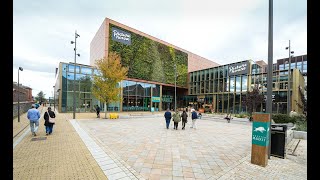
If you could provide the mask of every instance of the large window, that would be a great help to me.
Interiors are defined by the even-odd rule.
[[[248,84],[247,80],[247,76],[245,75],[244,75],[242,77],[242,92],[246,92],[247,90],[247,82]]]

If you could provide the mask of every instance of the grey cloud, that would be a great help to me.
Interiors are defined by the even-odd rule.
[[[51,73],[49,72],[55,73],[55,68],[59,67],[58,66],[58,62],[56,66],[45,61],[40,61],[36,62],[25,59],[24,59],[17,57],[13,57],[13,67],[19,68],[17,67],[23,67],[24,70],[27,70],[39,72]]]

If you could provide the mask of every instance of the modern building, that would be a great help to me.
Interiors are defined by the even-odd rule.
[[[94,105],[98,104],[104,109],[105,105],[95,98],[91,93],[92,77],[97,71],[95,60],[107,57],[110,52],[117,52],[120,56],[122,65],[128,67],[128,74],[126,79],[119,83],[122,90],[118,93],[121,97],[121,101],[106,105],[107,111],[161,111],[169,108],[174,110],[175,92],[175,71],[177,75],[176,81],[177,107],[180,109],[190,106],[197,108],[207,105],[216,112],[230,112],[237,113],[247,111],[241,102],[245,96],[246,92],[250,90],[252,84],[259,84],[263,93],[266,91],[266,71],[264,70],[265,62],[261,61],[254,62],[251,60],[247,60],[225,65],[220,65],[214,62],[176,46],[134,29],[107,18],[103,22],[93,39],[90,45],[90,65],[76,64],[76,69],[74,63],[65,63],[61,62],[57,71],[55,89],[55,96],[56,102],[59,112],[69,112],[73,111],[73,94],[75,85],[76,101],[76,112],[87,112],[92,111]],[[286,83],[287,75],[281,73],[288,70],[278,70],[274,64],[274,93],[276,101],[273,110],[280,113],[285,113],[286,105]],[[293,84],[292,89],[297,85],[305,86],[301,81],[302,73],[298,70],[293,68],[292,79]],[[292,100],[298,100],[299,98],[292,90]],[[75,68],[76,70],[76,83],[73,82]],[[265,105],[261,103],[260,110],[263,111]]]
[[[203,105],[211,105],[214,112],[231,113],[236,113],[247,112],[246,106],[242,103],[244,98],[245,100],[247,91],[251,91],[254,86],[258,86],[262,93],[266,98],[267,90],[267,77],[266,64],[260,61],[254,62],[251,60],[248,60],[239,62],[196,71],[190,73],[190,78],[189,95],[197,95],[197,102],[188,102],[196,107],[203,107]],[[288,88],[288,68],[277,70],[278,65],[277,63],[273,65],[273,84],[272,107],[273,113],[287,113],[287,97],[290,91],[291,93],[291,108],[302,114],[303,110],[302,98],[300,93],[300,89],[304,89],[304,78],[300,69],[292,68],[291,79],[291,86],[290,90]],[[256,111],[261,112],[265,111],[266,107],[266,103],[265,101],[259,105]]]

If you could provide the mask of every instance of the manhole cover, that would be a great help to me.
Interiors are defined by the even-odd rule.
[[[34,141],[45,140],[48,138],[46,137],[38,137],[36,138],[32,138],[31,141]]]

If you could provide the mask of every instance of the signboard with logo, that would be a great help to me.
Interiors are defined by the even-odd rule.
[[[151,100],[152,98],[152,102],[160,102],[160,97],[158,97],[152,96]]]
[[[270,122],[260,122],[254,121],[252,127],[252,144],[258,145],[261,146],[268,146],[269,144],[269,130]]]
[[[249,63],[247,62],[240,62],[242,63],[238,63],[229,65],[228,70],[228,72],[229,76],[236,75],[244,74],[248,74],[249,72]]]
[[[265,167],[268,163],[268,152],[269,146],[270,126],[270,121],[271,117],[270,113],[257,113],[257,112],[252,114],[253,119],[252,128],[252,144],[251,159],[251,163],[254,164]]]
[[[163,95],[162,98],[162,102],[172,102],[173,97],[169,95]]]
[[[127,45],[131,45],[131,35],[130,33],[119,29],[114,27],[112,27],[112,40],[119,42],[120,42]]]

